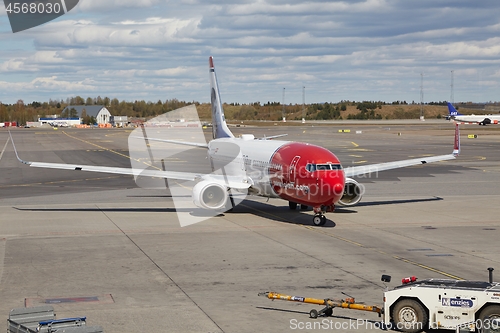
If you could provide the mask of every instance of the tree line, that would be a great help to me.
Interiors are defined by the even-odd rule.
[[[39,117],[48,117],[57,116],[66,118],[77,117],[76,109],[69,109],[62,111],[69,105],[81,106],[104,105],[112,115],[148,119],[194,103],[198,110],[200,119],[210,120],[211,104],[194,101],[182,101],[175,99],[154,102],[141,100],[127,101],[107,97],[101,98],[100,96],[83,98],[79,95],[62,100],[50,100],[46,102],[35,101],[26,104],[22,99],[13,104],[4,104],[0,102],[0,122],[15,121],[21,125],[31,121],[37,121]],[[377,111],[381,109],[383,105],[410,105],[406,101],[396,101],[389,103],[378,101],[365,101],[361,102],[342,100],[338,103],[334,103],[290,104],[283,105],[279,102],[269,102],[265,103],[257,102],[245,104],[234,103],[224,104],[225,113],[228,120],[264,120],[279,121],[283,116],[283,111],[286,118],[291,120],[304,118],[310,120],[342,119],[341,113],[349,107],[351,111],[355,107],[357,113],[349,113],[345,118],[350,119],[381,119],[382,117]],[[83,117],[85,123],[92,123],[92,118],[84,113]],[[446,105],[445,101],[426,103],[430,105]],[[411,105],[417,105],[413,101]]]
[[[77,117],[78,115],[75,109],[63,110],[68,106],[102,105],[106,107],[112,115],[145,118],[149,118],[192,104],[200,105],[196,102],[180,101],[175,99],[153,102],[147,102],[143,100],[137,100],[133,102],[120,101],[116,98],[111,99],[107,97],[102,98],[100,97],[83,99],[80,95],[62,100],[50,100],[47,102],[34,101],[27,104],[21,99],[12,104],[5,104],[0,102],[0,122],[16,122],[19,124],[26,124],[26,122],[36,121],[40,118],[55,116],[65,118]],[[82,115],[83,119],[87,115]]]

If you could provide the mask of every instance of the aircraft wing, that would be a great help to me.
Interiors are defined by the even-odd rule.
[[[382,171],[411,166],[429,163],[441,161],[454,159],[456,158],[454,154],[447,154],[449,155],[444,155],[404,160],[399,161],[374,164],[363,166],[358,166],[345,168],[344,171],[346,177],[350,177],[359,176],[365,174],[374,173]]]
[[[205,180],[209,180],[220,183],[234,189],[246,189],[252,185],[246,181],[248,180],[240,177],[227,175],[215,174],[206,174],[170,171],[158,170],[126,168],[72,164],[40,162],[35,162],[22,160],[19,156],[10,132],[9,133],[17,159],[22,163],[31,166],[29,167],[47,168],[78,171],[97,172],[103,173],[129,175],[136,176],[155,177],[190,181]]]
[[[184,145],[203,148],[208,148],[208,144],[204,143],[193,143],[184,141],[172,140],[165,139],[149,138],[150,137],[146,138],[137,136],[133,136],[133,138],[150,141],[156,141],[160,142],[176,144],[180,145]]]
[[[345,177],[351,177],[388,170],[423,164],[454,159],[460,154],[460,136],[459,127],[457,123],[455,129],[454,149],[451,154],[418,158],[398,161],[374,164],[361,166],[349,167],[344,169]]]

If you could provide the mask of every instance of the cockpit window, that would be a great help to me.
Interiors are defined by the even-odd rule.
[[[306,165],[306,170],[310,172],[318,171],[331,170],[341,170],[342,168],[343,167],[339,164],[328,163],[322,164],[314,164],[310,163]]]
[[[328,164],[317,164],[316,166],[316,170],[330,170],[330,165]]]

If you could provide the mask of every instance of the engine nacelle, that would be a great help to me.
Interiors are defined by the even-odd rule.
[[[364,186],[353,179],[349,178],[346,178],[343,196],[341,198],[338,203],[343,206],[353,206],[360,202],[364,193]]]
[[[196,184],[193,188],[192,197],[194,204],[198,207],[206,209],[214,210],[218,210],[224,207],[228,199],[228,192],[226,187],[222,185],[215,182],[207,181],[201,181]]]
[[[484,119],[483,120],[483,121],[478,123],[479,125],[483,125],[484,126],[488,124],[491,124],[492,122],[490,118],[486,118]]]

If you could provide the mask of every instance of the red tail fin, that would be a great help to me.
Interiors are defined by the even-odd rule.
[[[460,124],[456,123],[455,133],[454,144],[453,156],[458,156],[460,153],[460,136],[459,125]]]

